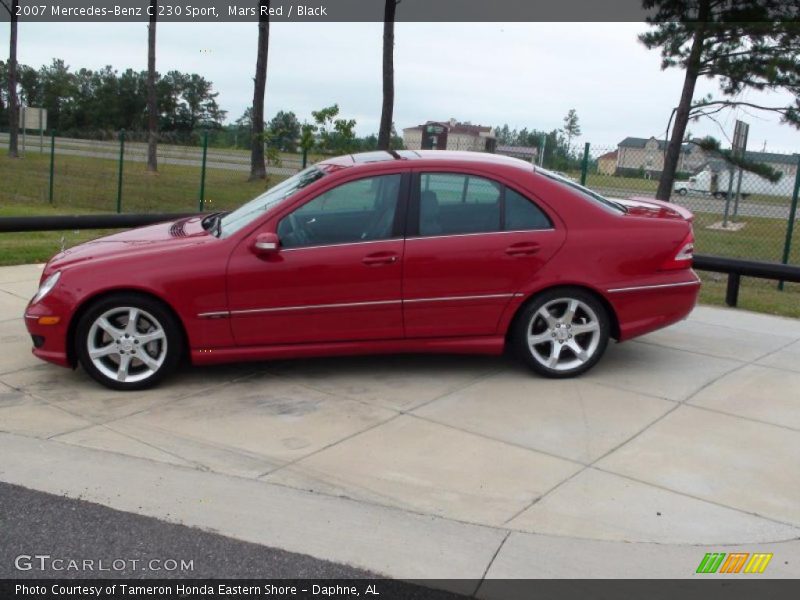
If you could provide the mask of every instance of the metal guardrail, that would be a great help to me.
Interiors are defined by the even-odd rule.
[[[800,267],[780,263],[748,260],[710,255],[694,255],[693,267],[698,270],[722,273],[726,273],[728,277],[725,301],[727,305],[733,307],[737,306],[741,279],[742,276],[777,280],[781,283],[785,281],[794,282],[800,282]]]
[[[163,213],[159,214],[116,214],[8,217],[0,217],[0,232],[20,232],[128,228],[142,226],[194,216],[203,213]],[[725,302],[729,306],[735,307],[738,303],[740,283],[742,276],[800,283],[800,267],[780,263],[756,261],[702,254],[694,256],[693,267],[698,270],[728,274]]]

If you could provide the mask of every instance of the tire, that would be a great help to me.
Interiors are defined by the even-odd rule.
[[[97,301],[80,317],[76,327],[75,342],[76,353],[82,367],[94,379],[108,388],[125,391],[146,389],[157,385],[177,367],[183,351],[183,337],[178,323],[170,311],[160,302],[148,296],[131,293],[122,293],[108,296]],[[130,326],[130,319],[133,314],[135,325]]]
[[[687,188],[679,188],[678,191],[679,195],[684,196],[685,196],[689,193],[688,192]]]
[[[565,378],[577,376],[589,370],[599,361],[606,349],[610,336],[610,318],[604,305],[592,294],[579,288],[557,288],[540,293],[524,308],[515,321],[511,339],[517,353],[523,361],[535,372],[548,378]],[[572,318],[567,317],[572,308]],[[575,333],[579,327],[581,332]]]

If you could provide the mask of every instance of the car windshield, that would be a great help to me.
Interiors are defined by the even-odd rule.
[[[596,192],[558,174],[544,169],[537,168],[536,172],[541,174],[553,180],[563,184],[578,192],[584,197],[593,202],[618,212],[626,213],[627,209],[623,204],[604,197]]]
[[[324,176],[325,172],[317,167],[312,166],[283,181],[230,213],[222,217],[220,225],[220,237],[227,237],[244,227],[273,207]]]

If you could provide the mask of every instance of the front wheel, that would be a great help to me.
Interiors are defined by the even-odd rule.
[[[567,289],[550,290],[540,295],[523,310],[516,322],[512,337],[518,353],[530,368],[542,375],[553,378],[563,378],[575,376],[586,372],[599,361],[607,346],[610,335],[610,325],[607,310],[592,294],[579,289]]]
[[[182,337],[176,320],[161,303],[149,297],[136,294],[118,294],[102,299],[94,304],[81,316],[76,329],[76,348],[79,361],[88,374],[106,387],[117,390],[136,390],[149,388],[157,384],[177,366],[182,352]]]

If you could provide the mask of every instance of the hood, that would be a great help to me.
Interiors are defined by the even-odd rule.
[[[134,229],[110,235],[77,245],[54,256],[48,263],[43,273],[43,277],[56,270],[84,261],[103,259],[165,251],[196,244],[213,237],[203,229],[200,217],[190,217],[171,222],[161,223]]]
[[[681,219],[691,222],[694,217],[693,213],[684,207],[652,198],[638,197],[632,197],[627,199],[623,199],[613,198],[613,200],[625,206],[628,210],[628,214],[632,216],[656,218],[677,219]]]

